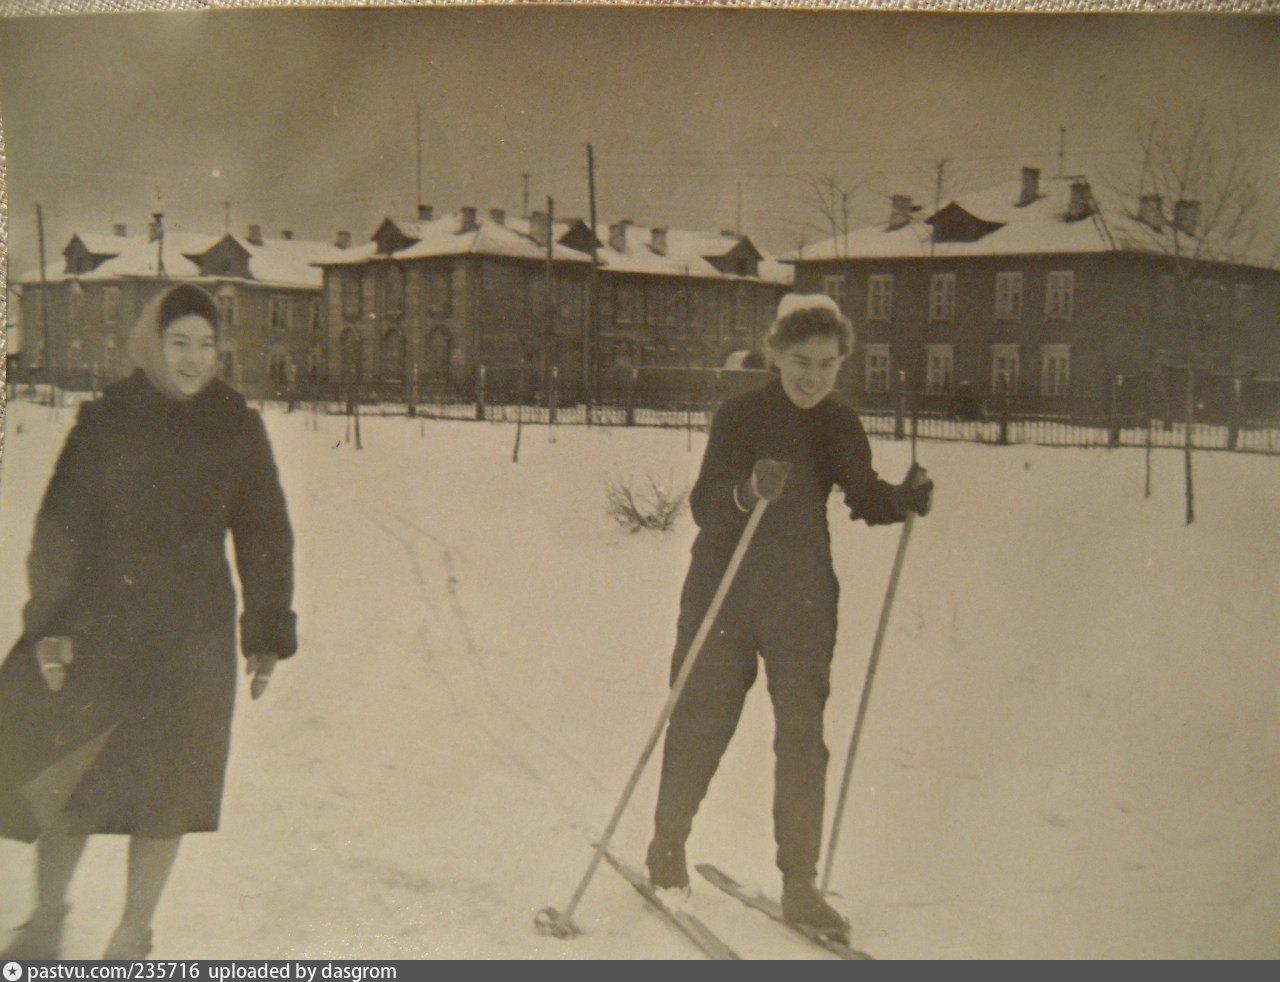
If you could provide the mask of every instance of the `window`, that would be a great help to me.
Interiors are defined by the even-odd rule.
[[[926,345],[926,392],[932,394],[947,393],[951,391],[954,374],[954,354],[953,345]]]
[[[1232,302],[1231,318],[1233,327],[1238,328],[1248,327],[1252,320],[1253,314],[1253,289],[1251,284],[1245,283],[1237,283],[1234,287]]]
[[[360,291],[359,272],[352,271],[343,275],[341,279],[343,316],[347,318],[355,318],[360,316],[361,309],[360,302]]]
[[[996,274],[994,316],[998,320],[1016,320],[1022,317],[1023,277],[1022,272],[1002,272]]]
[[[120,291],[118,287],[109,286],[104,289],[103,298],[103,320],[106,325],[118,325],[120,320]]]
[[[436,329],[428,339],[426,349],[427,373],[430,380],[434,382],[448,382],[450,378],[452,339],[447,331]]]
[[[237,298],[235,294],[229,291],[219,293],[216,300],[220,322],[223,328],[229,329],[234,328],[236,322],[237,306]]]
[[[841,275],[826,275],[823,279],[822,292],[832,298],[840,309],[844,311],[845,283],[845,277]]]
[[[955,274],[934,274],[930,279],[929,321],[951,321],[954,317],[956,286],[956,279]]]
[[[616,295],[616,319],[619,324],[633,324],[639,321],[640,295],[634,284],[628,283],[619,284]]]
[[[1193,293],[1197,310],[1202,324],[1208,327],[1219,327],[1223,324],[1227,305],[1227,291],[1224,285],[1213,279],[1195,281]]]
[[[1019,379],[1019,350],[1017,345],[994,345],[992,349],[992,393],[997,394],[1017,394]]]
[[[1157,303],[1157,316],[1161,323],[1172,323],[1175,319],[1178,307],[1176,302],[1175,279],[1173,275],[1164,274],[1158,278]]]
[[[1073,271],[1051,271],[1047,274],[1046,289],[1046,317],[1057,319],[1070,319],[1072,315],[1073,299],[1074,275]]]
[[[891,319],[892,313],[893,275],[872,274],[868,278],[867,311],[867,320],[872,321],[887,321]]]
[[[890,391],[890,353],[888,344],[867,344],[865,348],[865,377],[864,381],[865,391],[869,393],[886,393]]]
[[[736,331],[746,332],[750,330],[754,305],[750,285],[743,283],[736,283],[734,287],[734,307],[732,328]]]
[[[290,320],[290,299],[285,296],[273,296],[269,298],[268,317],[269,328],[274,333],[283,333],[288,331]]]
[[[321,304],[319,299],[313,298],[309,303],[308,326],[308,340],[313,346],[322,343],[323,337],[323,326],[321,314]]]
[[[387,269],[385,286],[386,294],[385,301],[387,313],[399,315],[404,312],[405,288],[405,279],[403,270],[398,264],[392,263]]]
[[[377,298],[378,285],[375,271],[371,268],[366,268],[361,275],[361,311],[370,314],[376,313],[378,309]]]
[[[406,375],[407,345],[405,335],[396,328],[386,332],[382,337],[380,371],[381,381],[389,383],[399,383],[405,381]]]
[[[1068,394],[1070,377],[1070,349],[1068,345],[1046,345],[1041,348],[1041,396],[1060,396]]]
[[[277,350],[272,350],[268,355],[267,373],[270,381],[277,387],[285,386],[288,382],[288,356],[285,351]]]

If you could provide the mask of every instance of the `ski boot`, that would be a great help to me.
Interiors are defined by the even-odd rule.
[[[691,889],[683,843],[655,838],[648,848],[646,863],[649,873],[649,881],[652,888],[665,898],[688,899],[691,894]]]
[[[784,878],[781,903],[784,918],[790,923],[812,929],[825,937],[847,945],[850,937],[850,926],[848,921],[825,900],[811,878]]]

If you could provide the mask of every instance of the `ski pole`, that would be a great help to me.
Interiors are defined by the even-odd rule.
[[[881,610],[847,755],[833,820],[820,890],[825,894],[828,890],[856,753],[869,702],[870,694],[896,590],[913,524],[915,513],[909,511],[904,521]],[[916,480],[922,479],[926,473],[920,468]]]
[[[674,682],[655,726],[617,804],[583,877],[563,913],[551,907],[542,908],[535,917],[535,926],[540,933],[561,938],[571,938],[581,933],[571,918],[606,851],[623,813],[660,738],[711,630],[767,506],[769,500],[761,497],[755,504],[728,565]]]

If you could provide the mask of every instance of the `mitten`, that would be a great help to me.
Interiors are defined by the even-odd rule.
[[[65,636],[40,638],[35,647],[36,659],[45,683],[50,690],[56,692],[61,690],[66,681],[67,667],[74,659],[72,638]]]
[[[765,458],[758,460],[754,465],[751,477],[735,488],[735,499],[743,510],[750,511],[760,499],[773,502],[782,494],[792,467],[790,463]]]
[[[913,463],[904,481],[892,488],[895,510],[899,518],[904,520],[911,512],[923,517],[927,515],[931,507],[934,482],[928,477],[925,469]]]
[[[251,676],[250,685],[251,697],[256,700],[265,692],[278,660],[276,654],[263,653],[248,655],[246,659],[246,672]]]

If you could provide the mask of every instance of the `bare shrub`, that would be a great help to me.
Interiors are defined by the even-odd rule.
[[[631,478],[615,478],[606,483],[606,512],[622,527],[633,533],[643,530],[668,531],[673,528],[687,498],[687,489],[666,487],[650,476],[646,476],[643,486],[638,487]]]

